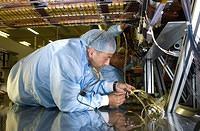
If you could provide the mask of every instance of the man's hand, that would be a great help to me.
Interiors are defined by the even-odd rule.
[[[123,93],[127,93],[125,92],[132,93],[130,92],[136,88],[128,84],[124,83],[122,83],[118,82],[116,85],[116,92]]]
[[[123,93],[119,93],[116,92],[112,93],[108,95],[109,99],[109,106],[112,108],[116,108],[123,104],[125,101],[125,94]]]
[[[127,131],[134,130],[134,127],[137,131],[137,128],[135,128],[135,123],[140,121],[136,120],[138,119],[133,119],[133,116],[125,116],[124,112],[122,112],[118,110],[113,110],[109,112],[109,122],[114,128],[115,126],[115,130],[120,131]]]

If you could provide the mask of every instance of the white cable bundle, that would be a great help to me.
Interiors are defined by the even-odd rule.
[[[151,34],[153,41],[158,48],[165,53],[172,56],[178,57],[179,55],[179,53],[177,52],[170,51],[166,50],[159,46],[156,40],[155,39],[152,27],[149,27],[148,33]]]

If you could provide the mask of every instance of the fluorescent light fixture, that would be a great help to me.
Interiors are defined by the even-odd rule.
[[[36,35],[40,34],[34,30],[30,28],[27,28],[27,30],[28,30],[35,34]]]
[[[98,28],[101,30],[103,30],[103,27],[100,25],[98,25]]]
[[[26,46],[30,46],[31,44],[25,41],[20,41],[19,43]]]
[[[2,31],[0,31],[0,36],[7,38],[9,37],[7,36],[11,36],[10,35]]]
[[[50,43],[54,41],[50,40],[49,40]]]

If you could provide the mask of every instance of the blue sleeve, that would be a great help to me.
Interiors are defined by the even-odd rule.
[[[89,94],[84,97],[80,96],[82,95],[78,95],[80,92],[81,86],[80,88],[80,83],[83,76],[83,72],[82,68],[77,59],[75,59],[71,57],[64,53],[63,55],[54,55],[51,65],[50,78],[50,87],[53,98],[55,103],[60,110],[66,112],[81,111],[88,110],[92,109],[90,107],[85,105],[81,103],[76,99],[78,99],[94,108],[98,108],[101,106],[101,102],[103,98],[104,97],[99,94]]]
[[[108,66],[104,66],[101,70],[101,73],[103,77],[103,79],[107,80],[108,81],[123,81],[123,72],[119,69],[113,66],[109,65],[106,65]]]
[[[91,84],[95,82],[96,83],[88,88],[87,87],[83,90],[94,94],[97,94],[106,95],[112,92],[113,90],[113,82],[115,81],[109,81],[102,79],[97,82],[96,81],[98,80],[93,80],[93,82]]]

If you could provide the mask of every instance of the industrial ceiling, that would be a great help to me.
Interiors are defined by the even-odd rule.
[[[112,24],[123,22],[135,22],[139,20],[140,14],[140,10],[142,6],[142,0],[103,0],[105,1],[97,0],[0,0],[0,30],[10,35],[7,37],[17,42],[24,41],[31,43],[30,47],[36,49],[45,45],[51,40],[52,41],[59,39],[69,38],[73,37],[77,37],[92,28],[98,28],[97,25],[101,25],[108,26]],[[34,30],[40,34],[35,34],[26,29],[30,28]]]

